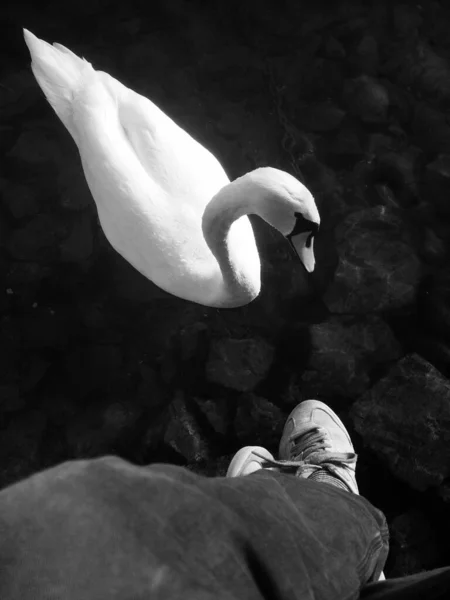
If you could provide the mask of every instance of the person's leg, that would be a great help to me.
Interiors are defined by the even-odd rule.
[[[234,456],[226,476],[233,477],[251,474],[263,468],[292,474],[299,478],[332,486],[351,494],[359,494],[355,472],[357,457],[349,435],[343,423],[330,407],[318,400],[307,400],[299,404],[291,413],[287,419],[279,445],[279,459],[277,460],[264,448],[253,446],[243,448]],[[376,538],[381,547],[376,552],[378,563],[374,572],[369,571],[371,567],[369,563],[365,572],[361,573],[361,582],[385,580],[382,570],[388,551],[388,531],[384,516],[372,507],[380,528]],[[345,527],[344,537],[348,534],[349,539],[359,539],[356,529],[368,524],[363,520],[349,529]],[[301,506],[302,513],[312,514],[314,507]],[[341,511],[331,512],[332,518],[340,519]],[[314,525],[320,527],[321,523],[316,521]],[[302,496],[301,501],[309,500]],[[344,504],[348,504],[346,498]]]
[[[139,468],[117,458],[109,457],[97,460],[69,462],[39,474],[0,492],[0,597],[5,600],[62,598],[66,599],[163,598],[239,598],[258,599],[268,597],[328,600],[353,597],[376,570],[385,545],[383,537],[384,519],[367,501],[338,487],[278,472],[278,465],[259,470],[246,477],[208,478],[197,476],[182,468],[166,465]],[[302,454],[313,456],[311,444],[316,438],[305,433]],[[264,460],[271,460],[271,455],[260,449]],[[298,472],[306,465],[293,461]]]
[[[0,492],[0,597],[4,600],[92,599],[187,598],[242,598],[259,600],[263,598],[333,600],[350,597],[360,589],[365,571],[375,569],[379,526],[368,503],[339,489],[279,473],[262,470],[247,477],[209,479],[175,466],[157,465],[147,468],[136,467],[120,459],[108,458],[67,463],[39,474]],[[353,528],[356,521],[360,530]]]
[[[333,600],[357,598],[362,584],[377,570],[384,545],[381,533],[385,526],[383,516],[364,499],[332,485],[261,468],[247,476],[223,478],[205,478],[176,466],[158,465],[141,468],[112,456],[96,460],[69,462],[34,476],[0,492],[0,597],[4,600],[94,599],[98,600],[168,598],[201,599],[242,598],[259,600],[263,598]]]
[[[358,493],[355,476],[356,455],[345,427],[332,410],[321,402],[311,400],[300,404],[293,410],[287,421],[280,444],[279,452],[281,460],[276,461],[265,449],[258,447],[247,447],[238,452],[231,463],[227,475],[233,477],[254,473],[263,468],[279,468],[285,471],[293,470],[297,476],[303,478],[336,486],[349,492]],[[371,582],[363,586],[358,597],[362,600],[438,600],[450,598],[450,567],[446,567],[386,581],[383,574],[376,580],[386,558],[388,548],[386,524],[383,517],[379,528],[384,534],[385,544],[378,556],[378,564]],[[382,515],[376,511],[374,517]],[[353,530],[350,535],[355,535]]]

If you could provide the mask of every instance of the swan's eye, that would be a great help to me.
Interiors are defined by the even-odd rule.
[[[311,234],[307,239],[306,246],[310,247],[312,239],[319,229],[319,225],[307,219],[300,213],[296,212],[295,214],[296,220],[295,225],[291,233],[287,237],[291,237],[301,233],[310,232]]]

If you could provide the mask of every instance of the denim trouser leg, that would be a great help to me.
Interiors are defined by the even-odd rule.
[[[107,457],[102,459],[69,462],[38,474],[0,492],[0,599],[5,600],[112,600],[189,599],[196,600],[245,599],[333,600],[359,598],[360,588],[383,569],[388,547],[386,525],[383,515],[364,499],[324,483],[313,482],[265,470],[240,478],[205,478],[180,467],[165,465],[136,467],[118,458]],[[376,594],[380,582],[365,589]]]

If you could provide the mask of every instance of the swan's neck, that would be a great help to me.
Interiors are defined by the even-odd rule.
[[[256,214],[268,221],[265,209],[269,199],[269,191],[249,185],[248,176],[243,176],[223,188],[214,196],[205,209],[202,222],[204,238],[215,257],[219,265],[223,277],[224,293],[229,300],[229,306],[239,306],[247,303],[254,299],[259,293],[261,285],[260,276],[261,265],[251,225],[247,219],[240,219],[245,215]]]

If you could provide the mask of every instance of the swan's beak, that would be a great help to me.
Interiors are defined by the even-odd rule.
[[[298,255],[306,270],[309,273],[313,272],[315,267],[314,244],[314,236],[309,232],[304,232],[291,236],[288,238],[295,251]]]

